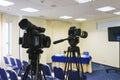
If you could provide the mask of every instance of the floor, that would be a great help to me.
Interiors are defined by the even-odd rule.
[[[106,70],[107,69],[117,69],[109,66],[108,66],[96,63],[92,62],[92,66],[93,72],[91,73],[86,73],[87,80],[120,80],[120,71],[116,72],[115,70],[112,70],[107,73]],[[51,63],[48,63],[48,64],[52,70],[52,68]]]

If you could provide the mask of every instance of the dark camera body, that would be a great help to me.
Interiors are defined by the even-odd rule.
[[[76,46],[79,42],[79,37],[84,38],[86,38],[88,35],[89,34],[85,31],[81,31],[81,29],[77,28],[74,26],[70,27],[70,29],[68,30],[68,34],[69,36],[68,41],[71,46]]]
[[[23,38],[20,38],[19,42],[20,41],[19,43],[23,45],[21,46],[24,48],[46,48],[50,46],[49,41],[50,43],[50,38],[47,36],[46,36],[43,34],[30,35],[26,33],[25,32]]]
[[[80,36],[81,32],[81,29],[77,29],[74,25],[72,28],[71,26],[68,32],[68,35],[71,36],[71,35],[76,36]]]
[[[62,42],[66,40],[68,40],[69,44],[72,46],[76,46],[79,42],[79,37],[83,38],[87,38],[88,34],[86,31],[81,31],[81,29],[80,28],[76,28],[76,26],[74,26],[70,27],[70,29],[68,31],[68,38],[63,39],[56,41],[53,42],[53,44],[56,44]]]
[[[70,28],[68,32],[68,35],[71,36],[80,36],[82,38],[86,38],[88,35],[89,34],[85,31],[81,31],[81,29],[79,28],[75,28],[77,27],[74,26],[70,27]]]
[[[46,32],[45,31],[45,28],[38,27],[29,22],[27,19],[23,19],[19,24],[19,25],[21,28],[26,30],[26,33],[24,33],[23,37],[19,39],[19,44],[22,44],[22,47],[25,48],[34,48],[32,49],[39,48],[46,48],[50,47],[51,42],[50,37],[40,33]]]

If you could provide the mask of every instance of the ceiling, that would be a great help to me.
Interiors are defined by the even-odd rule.
[[[80,4],[76,2],[73,0],[6,0],[9,1],[13,2],[16,4],[9,6],[6,7],[0,6],[0,12],[2,12],[15,15],[24,16],[31,16],[40,17],[48,19],[63,20],[58,18],[58,17],[63,16],[70,16],[74,17],[71,19],[66,20],[68,21],[74,21],[75,18],[86,18],[88,20],[94,19],[105,18],[109,17],[116,16],[115,14],[111,14],[116,11],[120,11],[120,0],[96,0],[91,2]],[[116,9],[112,11],[108,12],[101,12],[96,10],[97,8],[104,7],[104,6],[108,6],[115,7]],[[38,12],[30,13],[19,10],[26,7],[31,7],[39,10]]]

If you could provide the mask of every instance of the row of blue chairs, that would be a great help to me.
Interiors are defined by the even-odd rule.
[[[21,80],[21,77],[18,77],[14,71],[10,70],[6,70],[2,68],[0,68],[0,80]]]
[[[46,79],[49,80],[64,80],[64,75],[65,77],[64,72],[62,69],[63,68],[58,67],[54,67],[53,69],[53,73],[52,71],[49,66],[50,65],[44,64],[43,65],[43,69],[45,70],[43,70],[45,74]],[[15,70],[17,69],[21,70],[25,70],[28,65],[28,62],[24,61],[21,62],[19,59],[15,59],[11,57],[9,59],[6,57],[4,57],[4,61],[5,63],[8,67],[12,67],[14,71]],[[71,72],[73,76],[72,77],[73,79],[78,80],[79,80],[77,74],[76,76],[77,72],[78,71],[72,71],[70,72],[69,70],[70,74]],[[9,71],[7,72],[14,73],[10,71]],[[16,79],[11,79],[14,80],[18,80]],[[3,80],[8,80],[6,79],[5,79]],[[22,74],[21,76],[23,76]],[[69,79],[69,76],[68,77]]]
[[[5,65],[8,67],[10,67],[17,72],[18,76],[19,75],[21,71],[25,71],[26,67],[28,66],[28,62],[24,60],[22,61],[19,59],[11,57],[9,58],[5,56],[3,57]]]
[[[18,76],[15,71],[11,70],[5,70],[5,69],[0,67],[0,80],[22,80],[22,77],[24,76]],[[26,80],[30,80],[30,76],[29,78],[28,76]]]
[[[8,57],[4,56],[3,59],[4,57],[4,62],[7,67],[12,67],[13,69],[16,68],[26,68],[28,66],[28,62],[24,60],[21,62],[21,60],[16,58],[16,59],[12,57],[11,56],[8,60]]]
[[[18,75],[19,75],[23,74],[24,76],[24,73],[28,65],[29,65],[27,61],[24,60],[22,61],[19,59],[11,57],[7,58],[9,57],[4,56],[3,59],[4,57],[4,62],[7,67],[11,67],[17,74]],[[49,65],[45,64],[43,64],[43,67],[46,78],[48,79],[48,78],[52,80],[53,79],[53,75],[51,74],[52,72],[50,69]],[[21,72],[22,72],[22,73],[21,74]]]
[[[15,71],[11,70],[6,70],[2,68],[0,68],[0,80],[22,80],[23,75],[19,76],[17,75]],[[63,77],[63,72],[61,75],[61,68],[57,68],[57,67],[54,68],[55,72],[55,77],[53,77],[48,66],[46,64],[44,68],[44,69],[46,80],[64,80],[64,77],[61,78],[62,75]],[[30,77],[28,77],[27,80],[30,80]]]
[[[55,77],[53,77],[48,66],[46,64],[44,70],[45,71],[45,75],[47,80],[64,80],[64,78],[63,73],[61,68],[59,68],[55,67],[54,69],[55,73]],[[23,76],[22,74],[22,76],[18,76],[13,70],[6,70],[2,68],[0,68],[0,80],[21,80]],[[28,77],[27,80],[30,80],[30,77]]]

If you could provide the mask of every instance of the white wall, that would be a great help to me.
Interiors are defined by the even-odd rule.
[[[104,64],[113,66],[118,67],[119,65],[119,43],[117,42],[109,42],[108,39],[108,32],[105,28],[105,30],[99,30],[97,27],[96,23],[98,23],[100,21],[104,21],[109,20],[116,19],[115,17],[113,18],[104,19],[98,20],[94,20],[86,22],[81,23],[82,30],[83,29],[89,32],[87,33],[89,34],[87,38],[87,39],[81,41],[82,44],[81,45],[82,51],[89,51],[89,52],[92,57],[92,61]]]
[[[113,66],[118,66],[119,54],[119,49],[118,42],[108,42],[108,37],[107,30],[98,30],[97,27],[96,23],[100,22],[101,21],[105,21],[114,19],[118,18],[116,19],[120,18],[120,17],[115,17],[111,18],[103,19],[88,21],[80,23],[73,23],[60,21],[52,20],[47,20],[39,18],[31,17],[26,17],[24,18],[28,18],[31,22],[37,26],[41,26],[45,28],[46,28],[46,30],[44,34],[51,37],[51,47],[49,48],[43,49],[43,54],[42,54],[40,59],[41,63],[51,62],[51,57],[52,55],[60,53],[61,52],[62,54],[65,49],[66,51],[69,45],[67,41],[54,45],[53,46],[53,41],[54,41],[68,37],[68,30],[73,24],[82,29],[82,31],[84,30],[88,32],[88,37],[86,39],[80,38],[80,43],[77,45],[80,47],[81,51],[81,54],[84,51],[89,51],[89,52],[92,57],[92,61],[96,62]],[[19,17],[17,16],[12,16],[7,14],[3,14],[1,19],[1,22],[5,21],[9,21],[13,23],[12,42],[12,56],[19,58],[19,47],[18,43],[19,33],[19,25],[18,27]],[[24,48],[22,54],[22,59],[24,60],[28,60],[28,54],[27,54],[25,49]],[[2,59],[2,54],[1,57],[0,55],[1,59]]]
[[[19,45],[18,45],[19,31],[18,33],[19,28],[17,22],[18,24],[18,16],[12,16],[7,14],[1,13],[1,19],[0,17],[1,27],[0,25],[1,33],[1,36],[0,40],[2,44],[3,42],[2,43],[3,39],[2,38],[4,34],[2,32],[3,32],[2,28],[4,27],[3,23],[8,22],[12,23],[12,32],[13,30],[12,35],[12,52],[11,53],[13,54],[8,56],[12,56],[18,58],[19,58]],[[1,49],[1,62],[2,62],[1,65],[3,66],[4,65],[2,61],[4,60],[3,59],[4,52],[3,49],[4,51],[3,47],[4,48],[1,44],[0,51]]]

